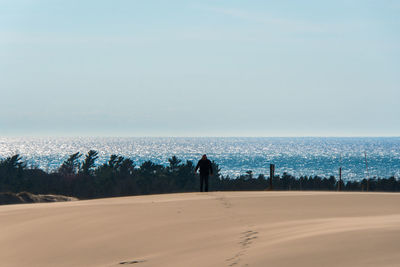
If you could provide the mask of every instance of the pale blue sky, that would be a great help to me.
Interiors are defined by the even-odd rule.
[[[140,1],[114,1],[0,0],[0,136],[26,135],[162,136],[400,136],[400,1],[379,0],[341,1]]]

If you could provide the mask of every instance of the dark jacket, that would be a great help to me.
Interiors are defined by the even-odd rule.
[[[211,174],[212,176],[213,172],[212,165],[210,160],[206,159],[206,160],[201,159],[202,160],[199,160],[197,165],[195,169],[196,172],[199,168],[200,170],[200,175],[207,175]]]

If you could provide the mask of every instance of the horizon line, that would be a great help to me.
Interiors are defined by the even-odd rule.
[[[234,135],[229,136],[217,135],[163,135],[0,135],[0,138],[85,138],[89,137],[96,138],[400,138],[400,135],[396,136],[397,135],[272,135],[268,136],[268,135],[263,136],[259,135],[256,136]]]

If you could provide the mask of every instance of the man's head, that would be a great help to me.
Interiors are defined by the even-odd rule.
[[[205,153],[202,157],[202,160],[206,160],[207,158],[206,154]]]

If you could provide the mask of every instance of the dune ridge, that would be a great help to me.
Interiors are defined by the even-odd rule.
[[[68,202],[10,205],[0,207],[0,254],[1,266],[152,266],[241,266],[398,266],[400,262],[400,195],[387,193],[292,192],[211,192],[139,196]]]

